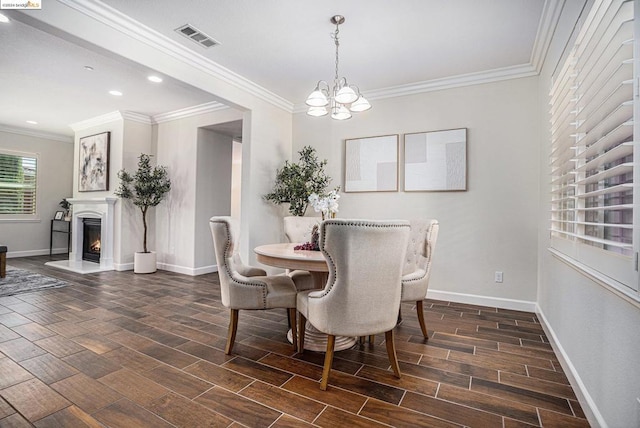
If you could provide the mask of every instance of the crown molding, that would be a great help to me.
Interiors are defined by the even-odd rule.
[[[120,113],[123,119],[124,119],[149,125],[153,124],[153,123],[152,119],[148,116],[143,114],[138,113],[129,111],[122,111]]]
[[[124,119],[123,114],[119,111],[115,111],[102,115],[98,116],[82,121],[68,125],[76,132],[89,128]]]
[[[230,70],[187,48],[98,0],[90,2],[83,0],[57,0],[61,3],[120,32],[179,60],[186,64],[206,73],[277,107],[290,112],[293,108],[293,103],[266,89]]]
[[[128,120],[148,125],[152,125],[202,114],[231,108],[223,104],[216,102],[211,102],[164,113],[150,117],[146,115],[129,111],[115,111],[69,125],[75,132],[120,120]]]
[[[71,137],[59,134],[38,131],[5,125],[0,124],[0,132],[4,132],[33,137],[46,139],[56,141],[68,143],[73,143],[74,139]]]
[[[542,13],[532,51],[530,62],[539,74],[541,70],[554,33],[560,18],[566,0],[545,0]]]
[[[216,102],[211,102],[168,112],[159,114],[152,117],[152,123],[156,124],[185,118],[197,115],[213,112],[230,108],[229,106]]]
[[[380,89],[366,92],[367,98],[372,100],[411,95],[427,92],[488,83],[505,80],[534,76],[538,74],[535,69],[531,64],[524,64],[520,65],[512,66],[497,69],[454,76]]]

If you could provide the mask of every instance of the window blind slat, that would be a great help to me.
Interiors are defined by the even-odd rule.
[[[635,168],[634,151],[634,116],[638,107],[634,105],[634,83],[636,74],[634,52],[635,39],[634,30],[634,0],[595,0],[566,60],[554,78],[550,94],[551,146],[549,159],[551,244],[557,250],[595,269],[637,291],[638,287],[637,275],[617,272],[611,266],[621,266],[616,262],[608,263],[608,257],[626,257],[630,260],[634,247],[634,213],[636,209],[634,181]],[[593,257],[593,251],[602,251],[602,257]]]

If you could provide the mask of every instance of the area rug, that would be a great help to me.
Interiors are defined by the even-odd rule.
[[[59,288],[68,285],[65,281],[43,275],[25,270],[9,267],[7,267],[6,278],[0,278],[0,296],[7,296],[46,289],[53,288]]]

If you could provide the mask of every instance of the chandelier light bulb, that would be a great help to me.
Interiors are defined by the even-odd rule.
[[[344,86],[336,93],[335,99],[338,103],[345,104],[349,104],[357,100],[358,96],[352,88],[348,86]]]
[[[350,119],[352,116],[348,108],[343,105],[338,105],[334,107],[333,106],[331,117],[336,120],[343,120]]]
[[[306,104],[312,107],[323,107],[328,106],[329,102],[326,95],[317,87],[308,97],[306,101]]]
[[[360,96],[356,101],[352,103],[350,107],[350,111],[355,112],[360,112],[365,111],[370,109],[371,107],[370,103],[362,96]]]
[[[308,109],[307,114],[311,116],[318,117],[324,116],[328,114],[328,111],[325,106],[313,106]]]

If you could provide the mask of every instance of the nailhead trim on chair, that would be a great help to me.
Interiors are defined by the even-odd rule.
[[[405,227],[410,228],[410,224],[396,224],[392,225],[388,224],[382,224],[372,223],[365,220],[361,221],[355,221],[325,220],[321,226],[322,233],[320,233],[320,241],[319,245],[321,251],[327,260],[327,264],[331,265],[329,272],[330,276],[328,280],[327,285],[324,289],[322,294],[318,296],[312,296],[315,298],[326,296],[333,286],[336,280],[335,275],[331,279],[331,273],[336,271],[336,267],[335,263],[329,254],[324,250],[325,246],[325,237],[324,230],[327,224],[339,226],[360,227],[393,228],[401,228]]]
[[[244,285],[247,285],[256,287],[260,287],[262,292],[263,305],[263,309],[267,309],[266,298],[266,284],[258,282],[242,281],[235,278],[229,268],[228,263],[224,262],[225,271],[232,280]],[[211,221],[211,223],[223,223],[227,232],[228,236],[231,238],[232,236],[228,221]],[[230,249],[230,245],[231,239],[228,239],[227,244],[225,250],[225,260],[229,260],[228,254]]]

